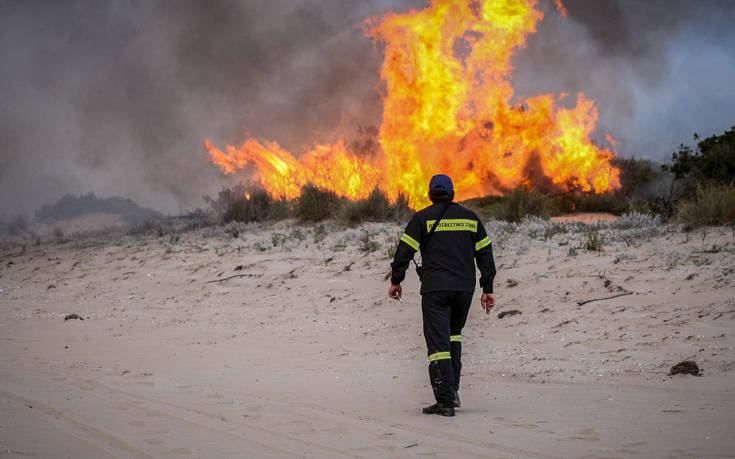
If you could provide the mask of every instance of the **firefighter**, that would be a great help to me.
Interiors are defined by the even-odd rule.
[[[458,392],[461,369],[461,332],[464,327],[476,285],[475,261],[481,273],[480,284],[482,288],[481,305],[488,315],[494,306],[493,283],[496,271],[491,241],[478,217],[473,211],[453,202],[454,190],[451,178],[443,174],[432,176],[429,186],[428,196],[432,205],[414,214],[400,240],[391,267],[391,285],[388,291],[389,298],[400,300],[402,295],[401,283],[405,277],[405,273],[416,252],[421,251],[422,266],[417,268],[421,284],[423,327],[428,353],[429,375],[436,403],[423,408],[423,413],[454,417],[454,408],[461,406]]]

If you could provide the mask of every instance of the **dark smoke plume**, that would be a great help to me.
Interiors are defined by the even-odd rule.
[[[607,131],[620,142],[620,153],[659,160],[674,151],[680,142],[690,142],[695,131],[709,135],[723,132],[735,123],[735,52],[735,0],[705,0],[696,2],[685,0],[562,0],[569,17],[566,21],[546,3],[546,18],[539,24],[538,33],[529,37],[527,49],[520,52],[515,61],[517,96],[527,97],[542,93],[569,93],[572,97],[581,92],[596,100],[600,113],[597,140],[609,147],[602,137]]]

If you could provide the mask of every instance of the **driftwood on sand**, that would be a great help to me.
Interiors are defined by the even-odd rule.
[[[588,300],[579,301],[576,303],[580,306],[591,302],[605,300],[633,294],[635,292],[629,292],[629,291],[610,296],[599,298],[592,299]]]

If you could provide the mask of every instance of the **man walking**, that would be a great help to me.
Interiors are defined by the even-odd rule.
[[[422,251],[422,266],[417,268],[421,282],[423,329],[428,352],[429,376],[436,403],[423,409],[423,413],[454,417],[454,408],[462,405],[458,395],[461,366],[461,331],[465,324],[476,283],[475,260],[481,272],[480,284],[483,289],[481,304],[487,314],[494,307],[493,282],[496,273],[491,241],[476,214],[472,211],[452,201],[454,197],[453,184],[450,177],[439,173],[430,180],[428,195],[432,205],[418,212],[413,216],[400,240],[392,264],[391,285],[387,294],[394,299],[400,299],[402,295],[401,283],[405,277],[405,272],[416,251]]]

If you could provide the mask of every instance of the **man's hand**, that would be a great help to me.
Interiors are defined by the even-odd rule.
[[[485,310],[487,314],[490,314],[491,309],[495,306],[495,299],[494,294],[490,293],[483,293],[481,297],[481,304],[484,310]]]
[[[388,296],[393,299],[398,300],[400,300],[402,295],[402,287],[399,285],[394,285],[392,284],[389,288],[388,292]]]

